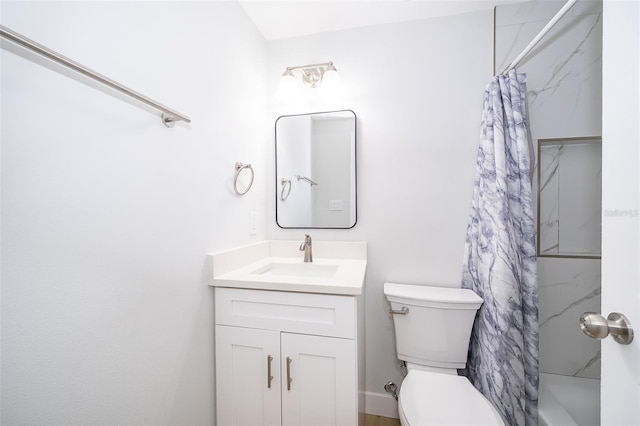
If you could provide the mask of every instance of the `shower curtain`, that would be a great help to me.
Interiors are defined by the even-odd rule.
[[[484,303],[478,312],[472,333],[467,366],[469,381],[493,403],[507,425],[537,425],[538,355],[538,307],[535,239],[531,187],[529,139],[526,123],[526,75],[511,70],[507,76],[501,75],[494,77],[485,90],[480,143],[477,160],[472,205],[467,232],[462,283],[462,287],[471,289],[484,299]]]

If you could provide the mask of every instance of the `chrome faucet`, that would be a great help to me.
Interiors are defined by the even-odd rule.
[[[304,251],[304,262],[307,263],[313,262],[312,249],[312,242],[311,238],[309,234],[305,234],[305,239],[303,243],[301,244],[299,249],[300,251]]]

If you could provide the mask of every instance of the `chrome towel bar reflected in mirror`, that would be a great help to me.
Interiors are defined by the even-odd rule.
[[[303,180],[309,183],[312,186],[317,185],[319,184],[310,179],[306,177],[298,175],[296,175],[296,177],[298,181]]]

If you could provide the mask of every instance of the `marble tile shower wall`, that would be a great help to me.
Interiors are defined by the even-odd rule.
[[[538,139],[586,137],[601,135],[602,88],[601,83],[602,27],[602,2],[580,0],[517,68],[527,74],[530,131],[536,150]],[[581,312],[600,310],[600,260],[544,257],[538,260],[540,323],[540,366],[542,372],[591,378],[600,378],[600,343],[588,338],[579,330],[578,319]],[[522,3],[497,7],[495,15],[495,71],[501,72],[558,11],[565,1],[546,1]]]
[[[571,140],[548,140],[539,144],[538,157],[539,188],[538,207],[538,246],[540,254],[560,255],[597,256],[601,251],[602,160],[600,139],[573,139]]]

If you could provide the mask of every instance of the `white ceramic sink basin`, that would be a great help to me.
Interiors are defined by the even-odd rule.
[[[277,276],[298,277],[315,277],[328,278],[333,276],[338,269],[338,265],[318,265],[311,263],[301,263],[297,264],[283,263],[271,263],[252,272],[254,274]]]
[[[367,260],[366,242],[348,242],[314,241],[313,263],[303,263],[303,253],[299,251],[300,241],[268,240],[228,250],[211,254],[211,272],[209,285],[216,287],[223,287],[311,293],[348,295],[362,295]]]

